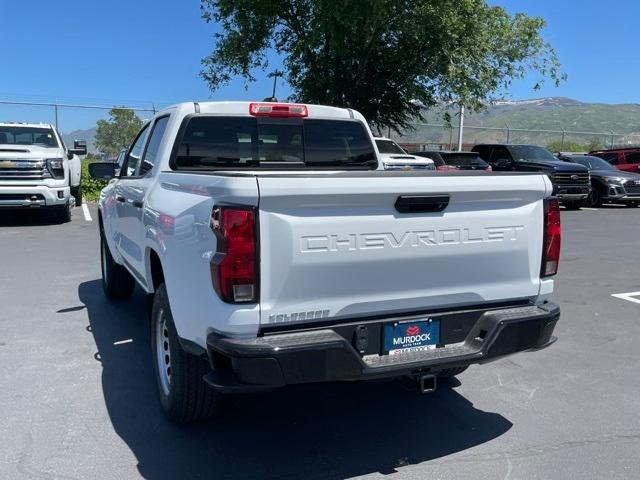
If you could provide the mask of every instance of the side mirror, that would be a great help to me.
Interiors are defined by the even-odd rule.
[[[512,163],[510,160],[503,158],[497,160],[495,164],[496,168],[496,169],[503,170],[508,170],[512,168]]]
[[[69,149],[69,153],[72,155],[87,155],[87,148],[86,141],[82,140],[75,140],[74,143],[74,147],[73,149]]]
[[[118,167],[117,163],[109,162],[96,162],[88,164],[89,173],[92,178],[100,180],[109,180],[116,177],[116,174]]]

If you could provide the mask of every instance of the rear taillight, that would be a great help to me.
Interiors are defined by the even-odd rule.
[[[306,105],[294,104],[261,103],[260,103],[250,103],[249,110],[250,115],[255,116],[280,117],[308,117],[308,110]]]
[[[559,202],[556,197],[545,200],[545,209],[544,241],[541,274],[542,277],[552,276],[557,273],[559,264],[561,243],[561,226]]]
[[[218,240],[217,253],[211,263],[211,274],[214,288],[223,301],[229,303],[245,303],[256,302],[257,298],[258,279],[257,270],[256,213],[253,208],[231,207],[215,207],[212,213],[211,220],[211,227]]]

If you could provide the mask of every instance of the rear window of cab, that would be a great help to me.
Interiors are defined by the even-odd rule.
[[[172,168],[179,170],[269,169],[276,168],[295,169],[304,168],[323,169],[377,169],[378,162],[368,131],[360,121],[300,118],[264,118],[196,115],[186,118],[179,132],[171,163]]]

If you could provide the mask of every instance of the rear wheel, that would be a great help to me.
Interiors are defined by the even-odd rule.
[[[221,397],[205,383],[202,377],[211,371],[206,358],[194,356],[184,351],[180,344],[168,300],[165,285],[161,284],[157,289],[153,301],[151,321],[151,344],[153,363],[156,375],[160,400],[164,412],[169,419],[176,423],[187,423],[207,418],[218,412],[220,408]]]
[[[633,201],[635,202],[629,202],[625,205],[630,208],[634,208],[638,207],[639,203],[640,202]]]
[[[129,272],[122,266],[117,264],[110,253],[108,245],[101,234],[100,238],[102,277],[102,284],[103,290],[106,296],[111,299],[127,299],[132,295],[135,285],[135,281]]]

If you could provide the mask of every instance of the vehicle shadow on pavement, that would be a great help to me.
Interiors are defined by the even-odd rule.
[[[0,211],[0,227],[13,227],[36,226],[56,225],[60,223],[55,217],[53,213],[45,210],[34,208],[35,209],[12,210]]]
[[[373,473],[390,474],[400,467],[438,459],[489,441],[508,431],[513,424],[499,414],[478,410],[450,386],[444,386],[434,394],[422,395],[396,381],[298,386],[263,394],[229,398],[224,418],[185,427],[175,426],[165,420],[158,402],[149,344],[149,332],[144,295],[138,292],[127,302],[111,303],[103,296],[99,279],[79,285],[79,297],[87,308],[91,330],[97,346],[96,360],[102,363],[102,381],[105,403],[115,431],[126,443],[136,457],[141,476],[150,479],[201,478],[267,479],[271,478],[340,479]],[[131,339],[128,343],[113,344]]]

